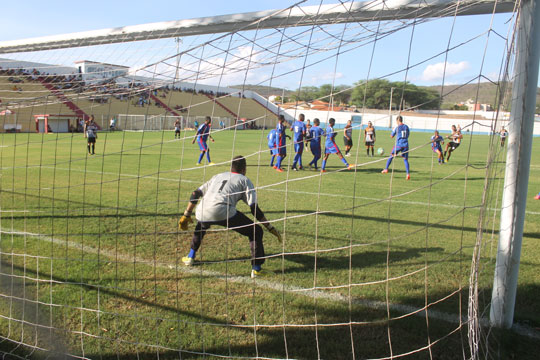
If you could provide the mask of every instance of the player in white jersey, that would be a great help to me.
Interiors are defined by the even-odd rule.
[[[503,147],[504,147],[506,139],[508,135],[508,131],[503,126],[499,132],[500,140],[500,146]]]
[[[461,133],[461,128],[457,129],[455,125],[452,125],[452,134],[447,137],[450,141],[446,146],[444,151],[443,158],[446,157],[445,163],[446,162],[448,162],[450,158],[452,152],[460,146],[460,143],[463,137]]]
[[[197,222],[191,243],[191,249],[189,255],[182,258],[182,262],[187,266],[193,265],[195,257],[207,230],[213,225],[220,225],[231,229],[249,238],[250,243],[252,268],[251,277],[256,277],[265,275],[260,266],[265,262],[265,256],[263,244],[263,231],[260,225],[256,224],[244,214],[236,209],[236,205],[239,200],[244,201],[250,208],[252,213],[261,224],[281,241],[281,235],[268,221],[263,212],[258,206],[256,192],[250,179],[245,176],[247,168],[245,157],[237,156],[232,160],[231,171],[216,175],[193,192],[189,204],[179,222],[180,230],[186,230],[191,222],[191,213],[201,198],[201,200],[196,209],[195,214]]]
[[[181,130],[181,124],[180,119],[177,118],[174,124],[175,132],[175,139],[178,138],[180,138]]]
[[[370,155],[370,148],[371,150],[371,155],[373,158],[374,154],[374,144],[376,140],[376,133],[371,121],[370,122],[369,120],[368,125],[364,131],[365,143],[368,158]]]
[[[91,115],[88,123],[85,123],[84,128],[84,135],[87,139],[87,146],[88,152],[91,156],[95,154],[95,145],[97,137],[97,132],[98,128],[96,123],[94,121],[94,117],[95,116]]]

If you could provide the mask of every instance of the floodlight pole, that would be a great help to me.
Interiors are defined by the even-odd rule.
[[[508,328],[512,327],[513,319],[525,214],[528,187],[529,171],[532,147],[533,131],[540,56],[540,0],[526,0],[521,2],[521,7],[519,14],[516,52],[515,71],[513,82],[511,115],[509,123],[509,128],[507,156],[500,225],[499,242],[497,255],[490,313],[490,323],[497,327]]]
[[[181,44],[182,44],[182,40],[180,37],[176,37],[175,39],[176,45],[176,68],[174,82],[178,81],[179,75],[179,69],[180,57],[180,53],[179,49]]]
[[[389,129],[392,129],[392,107],[393,95],[394,87],[391,87],[390,96],[389,113],[389,121],[388,125]]]

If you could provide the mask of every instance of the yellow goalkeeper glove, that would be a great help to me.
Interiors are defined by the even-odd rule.
[[[190,216],[183,215],[180,219],[178,223],[178,226],[179,230],[187,230],[190,223],[191,224],[193,221]]]
[[[272,227],[267,230],[273,235],[280,241],[282,241],[282,239],[281,235],[276,228],[272,226]]]

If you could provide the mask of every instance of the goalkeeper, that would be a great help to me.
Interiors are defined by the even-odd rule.
[[[258,207],[256,193],[253,183],[245,176],[247,167],[245,157],[237,156],[232,160],[231,171],[216,175],[193,192],[189,204],[179,222],[179,229],[186,230],[192,221],[190,216],[200,198],[195,214],[197,222],[191,243],[191,249],[188,256],[182,258],[182,262],[187,266],[193,265],[195,256],[208,229],[213,225],[220,225],[233,230],[249,238],[251,251],[252,278],[267,275],[260,267],[265,261],[265,256],[263,242],[263,231],[261,226],[255,223],[241,212],[236,210],[236,205],[239,200],[243,200],[251,208],[251,212],[262,225],[281,241],[281,235],[267,220],[262,210]]]

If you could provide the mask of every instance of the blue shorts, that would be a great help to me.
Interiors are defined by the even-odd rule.
[[[275,150],[277,155],[284,156],[286,156],[286,145],[284,144],[280,146],[276,146]]]
[[[437,145],[437,146],[432,147],[432,151],[436,153],[438,152],[436,151],[442,152],[442,148],[441,145]]]
[[[316,145],[312,144],[310,145],[310,149],[312,153],[315,156],[319,156],[320,158],[321,152],[321,148],[320,144]]]
[[[334,142],[333,141],[332,145],[326,144],[325,153],[328,154],[332,154],[339,153],[340,151],[336,143]]]
[[[408,159],[408,153],[409,149],[408,147],[394,146],[391,152],[392,155],[396,155],[401,152],[401,156],[406,159]]]
[[[270,149],[270,152],[272,156],[279,155],[279,152],[277,148],[275,147],[274,147]]]
[[[201,139],[197,141],[198,144],[201,151],[207,151],[208,149],[207,143]]]
[[[299,143],[295,143],[294,146],[295,153],[299,153],[302,154],[303,152],[304,147],[304,143],[302,142],[297,142]]]

